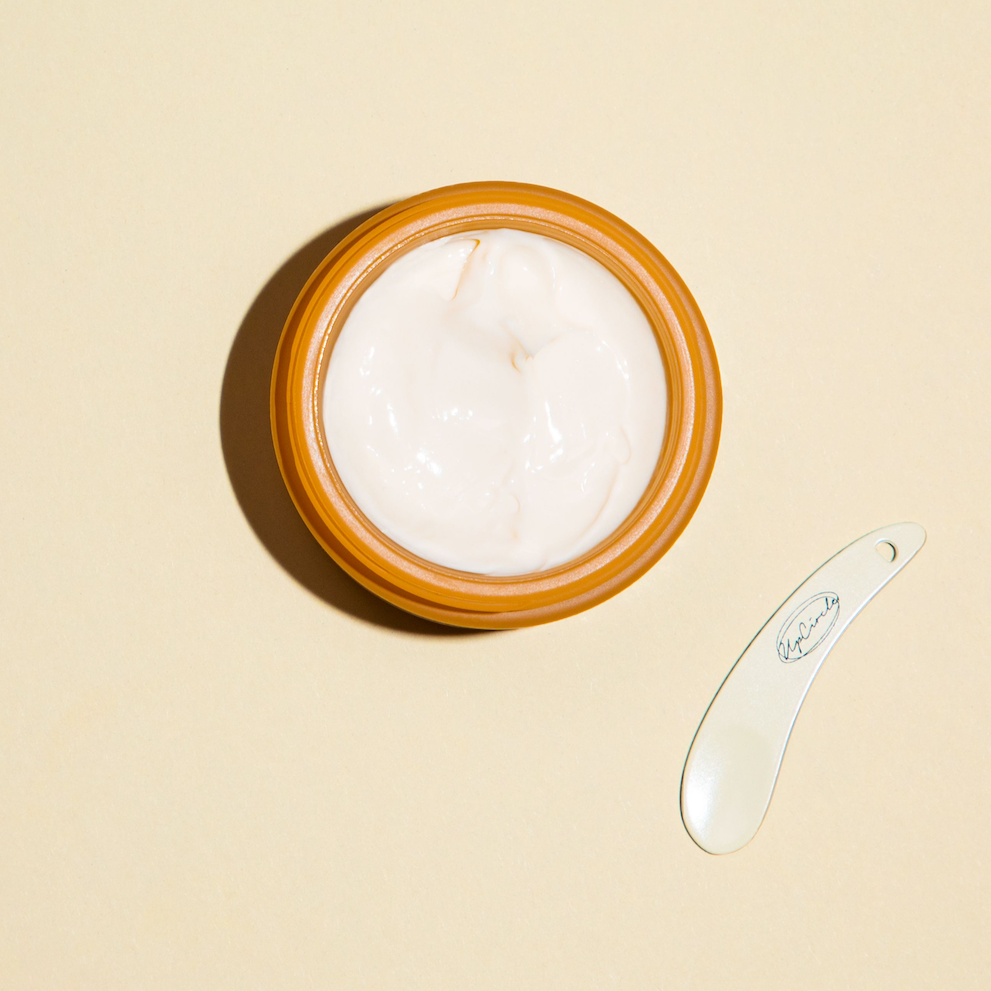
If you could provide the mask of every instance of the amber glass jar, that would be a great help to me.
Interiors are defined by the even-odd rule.
[[[607,211],[562,191],[517,183],[483,182],[444,187],[398,203],[373,216],[332,250],[309,279],[286,321],[273,372],[271,415],[277,457],[289,491],[307,526],[333,559],[358,582],[400,608],[441,623],[476,628],[507,628],[544,623],[587,609],[628,586],[662,556],[685,527],[697,507],[709,478],[717,449],[721,416],[721,386],[716,358],[704,320],[690,292],[667,260],[641,235]],[[465,231],[512,227],[551,237],[584,251],[617,276],[640,304],[654,332],[667,374],[668,416],[665,439],[653,476],[635,509],[610,536],[582,556],[546,571],[508,577],[494,577],[457,571],[420,558],[385,535],[366,518],[342,484],[329,453],[320,407],[324,380],[334,343],[358,297],[391,262],[423,242]]]

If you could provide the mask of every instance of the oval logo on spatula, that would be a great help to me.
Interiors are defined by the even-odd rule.
[[[807,656],[818,647],[831,630],[839,615],[840,599],[835,592],[822,592],[804,602],[791,614],[782,627],[777,637],[776,643],[778,656],[782,662],[791,663]]]

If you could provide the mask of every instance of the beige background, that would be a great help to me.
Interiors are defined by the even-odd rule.
[[[986,3],[459,4],[232,4],[4,4],[0,86],[0,357],[3,427],[0,436],[0,985],[6,989],[985,988],[991,973],[989,511],[991,16]],[[341,576],[309,539],[274,480],[263,405],[275,337],[302,277],[354,214],[437,185],[492,177],[544,183],[590,198],[634,224],[673,261],[699,300],[718,350],[726,399],[721,450],[706,499],[676,547],[637,585],[592,612],[545,628],[493,635],[441,635],[384,607]],[[793,587],[840,546],[872,528],[907,518],[927,526],[929,544],[844,636],[809,695],[765,826],[742,853],[713,859],[692,845],[678,817],[678,781],[691,737],[714,690],[750,637]]]

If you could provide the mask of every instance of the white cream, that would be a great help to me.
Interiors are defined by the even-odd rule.
[[[666,422],[666,381],[661,358],[650,324],[629,291],[605,267],[584,253],[551,238],[517,230],[473,231],[423,244],[390,265],[356,302],[332,351],[323,396],[323,421],[331,456],[344,485],[369,520],[398,543],[425,559],[459,570],[495,575],[515,575],[550,568],[579,556],[610,535],[633,510],[649,482],[660,453]]]

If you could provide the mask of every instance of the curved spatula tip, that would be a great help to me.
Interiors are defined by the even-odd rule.
[[[752,839],[762,823],[773,789],[777,766],[774,744],[758,730],[728,721],[721,721],[711,726],[704,739],[696,741],[689,755],[682,783],[682,817],[690,836],[705,851],[714,854],[726,854],[740,849]]]

